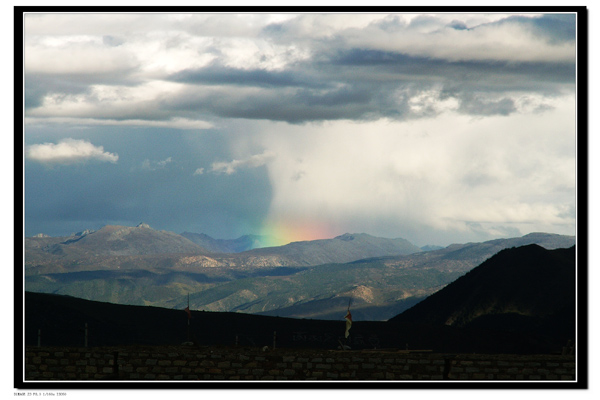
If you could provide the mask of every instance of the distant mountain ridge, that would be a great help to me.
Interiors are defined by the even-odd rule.
[[[293,242],[282,246],[256,249],[245,252],[249,257],[260,257],[264,258],[277,257],[278,261],[284,265],[311,266],[332,263],[344,263],[367,258],[386,256],[407,255],[423,251],[405,239],[399,238],[393,239],[381,238],[362,233],[347,233],[331,239],[325,239]]]
[[[265,276],[229,282],[192,295],[192,302],[195,308],[218,311],[233,310],[281,317],[337,319],[351,300],[356,320],[387,320],[407,309],[450,283],[504,249],[531,244],[536,244],[547,249],[566,248],[575,245],[575,237],[552,234],[534,233],[517,238],[499,239],[478,243],[455,244],[439,250],[415,253],[403,256],[374,257],[342,264],[328,264],[312,267],[302,272],[281,278]],[[369,296],[357,295],[357,287],[362,295],[368,292]]]
[[[215,239],[203,233],[196,233],[184,232],[180,235],[197,244],[206,250],[217,253],[238,253],[257,248],[266,247],[271,240],[266,236],[256,235],[244,235],[236,239]]]
[[[67,237],[58,238],[54,237],[37,237],[25,238],[25,264],[26,270],[31,267],[46,267],[42,269],[50,273],[55,268],[56,272],[68,270],[75,271],[81,269],[106,269],[107,260],[114,260],[119,257],[129,257],[170,254],[188,254],[199,255],[208,254],[207,250],[181,236],[171,232],[154,230],[146,224],[142,223],[134,227],[107,225],[96,231],[87,230]],[[120,267],[117,262],[116,267]]]
[[[298,242],[276,247],[265,247],[241,251],[243,249],[262,245],[269,238],[262,236],[247,235],[233,240],[214,239],[204,234],[186,233],[179,235],[172,232],[155,230],[143,223],[135,227],[108,225],[96,231],[85,231],[63,238],[40,236],[25,238],[25,248],[26,270],[42,272],[58,272],[101,269],[144,268],[151,255],[162,256],[165,262],[175,268],[188,271],[200,268],[215,267],[250,269],[260,268],[312,266],[328,263],[341,263],[370,257],[407,254],[423,251],[404,239],[392,239],[380,238],[365,234],[345,234],[332,239]],[[137,261],[131,257],[140,257]]]

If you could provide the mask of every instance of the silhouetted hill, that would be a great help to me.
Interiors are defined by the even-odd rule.
[[[559,352],[563,343],[535,334],[459,328],[450,326],[400,322],[395,323],[363,321],[353,323],[348,342],[344,340],[345,322],[342,316],[336,321],[272,317],[235,313],[191,311],[189,338],[195,346],[233,346],[237,343],[241,347],[272,347],[275,335],[277,348],[338,349],[341,340],[353,349],[396,349],[427,350],[440,353],[491,353],[538,354]],[[188,315],[181,309],[169,309],[146,306],[128,306],[84,300],[67,296],[25,292],[24,337],[26,346],[36,346],[40,330],[42,346],[57,346],[80,347],[84,345],[85,327],[87,323],[89,347],[109,346],[154,345],[178,345],[188,341]]]
[[[391,319],[389,323],[417,323],[435,326],[449,326],[471,329],[475,328],[503,332],[526,333],[546,336],[550,341],[566,343],[566,339],[575,339],[575,246],[567,249],[546,250],[536,244],[503,250],[494,256],[444,288],[401,314]]]
[[[67,296],[26,292],[25,299],[25,345],[35,345],[37,341],[37,331],[41,330],[42,344],[48,346],[58,345],[71,346],[83,346],[85,325],[88,325],[88,346],[129,345],[178,345],[188,340],[188,320],[186,311],[145,306],[127,306],[79,299]],[[276,332],[278,346],[289,347],[337,348],[338,338],[342,338],[346,327],[343,317],[338,321],[305,320],[251,315],[247,314],[192,311],[190,322],[190,340],[201,346],[235,345],[237,335],[238,344],[244,346],[272,346],[274,332]],[[356,330],[368,337],[375,333],[372,327],[363,330],[358,323]]]

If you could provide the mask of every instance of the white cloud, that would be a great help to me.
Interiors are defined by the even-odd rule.
[[[223,173],[229,175],[235,173],[238,169],[243,168],[254,168],[259,167],[265,165],[275,159],[275,154],[269,150],[265,150],[263,153],[251,156],[247,158],[239,160],[233,160],[229,162],[216,162],[212,164],[211,170],[216,173]]]
[[[434,119],[405,122],[383,121],[360,123],[344,121],[298,126],[264,124],[263,144],[277,153],[278,157],[267,166],[273,190],[269,221],[272,226],[289,225],[301,220],[305,227],[317,226],[330,237],[341,233],[363,231],[389,237],[410,237],[426,245],[425,229],[431,233],[430,240],[440,244],[481,239],[481,233],[491,237],[500,234],[499,226],[525,233],[539,230],[573,235],[575,225],[574,216],[569,212],[575,204],[575,145],[573,96],[553,101],[554,113],[520,115],[508,118],[500,116],[473,119],[450,111]],[[452,231],[468,235],[463,238],[450,239]]]
[[[147,159],[142,162],[142,169],[152,171],[165,168],[166,165],[172,162],[172,157],[169,157],[164,160],[154,162]]]
[[[67,138],[55,144],[51,143],[36,144],[28,146],[26,150],[26,154],[28,159],[42,163],[51,164],[69,164],[94,160],[106,162],[116,163],[119,158],[117,154],[105,152],[103,146],[96,146],[89,142],[82,140]]]
[[[78,74],[110,74],[121,73],[138,67],[138,62],[133,54],[123,49],[115,48],[89,43],[70,43],[62,47],[48,46],[43,43],[35,45],[29,45],[24,48],[25,57],[24,64],[26,73],[67,74],[71,75]]]
[[[157,162],[157,165],[162,168],[163,167],[167,165],[168,163],[172,162],[172,157],[168,157],[167,159]]]

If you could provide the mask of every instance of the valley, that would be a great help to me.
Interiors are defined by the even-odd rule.
[[[258,248],[237,252],[216,252],[205,248],[182,235],[153,229],[144,223],[134,227],[107,226],[95,232],[85,231],[67,238],[35,237],[25,238],[25,287],[27,291],[66,295],[91,300],[127,305],[139,305],[181,309],[186,307],[189,293],[190,308],[195,310],[248,313],[284,317],[340,320],[351,303],[355,320],[385,321],[406,310],[465,274],[503,249],[534,244],[546,249],[566,248],[575,245],[575,237],[541,233],[477,243],[456,244],[440,249],[425,251],[403,239],[385,239],[363,234],[347,234],[331,239],[291,243],[285,246]],[[203,240],[230,250],[247,239],[220,242],[203,234]]]

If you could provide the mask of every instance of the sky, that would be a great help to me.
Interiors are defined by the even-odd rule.
[[[205,233],[216,238],[232,239],[248,233],[271,236],[274,244],[334,237],[347,232],[406,239],[417,245],[445,245],[543,232],[574,235],[576,231],[576,17],[568,14],[238,14],[91,14],[30,14],[25,17],[24,47],[25,105],[24,162],[24,224],[26,237],[41,233],[59,236],[112,224],[132,226],[142,222],[162,231]]]

